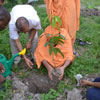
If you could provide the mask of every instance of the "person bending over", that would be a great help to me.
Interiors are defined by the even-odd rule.
[[[12,53],[13,56],[14,54],[20,52],[18,51],[22,51],[23,47],[22,49],[22,43],[21,45],[20,39],[21,39],[23,38],[19,38],[19,35],[24,33],[25,35],[28,31],[29,35],[29,38],[26,44],[27,51],[29,49],[30,49],[32,54],[32,58],[35,59],[34,57],[34,53],[38,42],[38,30],[42,28],[41,27],[39,16],[38,16],[36,11],[32,6],[28,5],[16,5],[16,6],[12,8],[12,10],[10,14],[11,14],[11,20],[9,24],[10,37],[10,41]],[[29,66],[31,69],[33,64],[26,56],[26,55],[23,56],[23,57],[28,67]],[[16,57],[14,63],[17,64],[18,64],[21,58],[20,57]]]

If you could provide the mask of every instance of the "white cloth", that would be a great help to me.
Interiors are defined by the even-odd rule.
[[[15,24],[17,19],[20,17],[25,17],[29,22],[29,29],[31,30],[32,29],[36,29],[37,30],[41,29],[40,19],[39,16],[38,16],[36,11],[32,6],[28,5],[16,5],[16,6],[12,8],[12,10],[10,14],[11,14],[11,20],[9,24],[10,38],[15,40],[19,38],[18,29],[17,29]]]

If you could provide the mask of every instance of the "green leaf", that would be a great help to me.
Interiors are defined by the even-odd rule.
[[[58,54],[58,51],[62,56],[64,59],[64,55],[59,48],[56,48]]]
[[[57,30],[61,31],[60,30],[60,27],[56,26]]]
[[[55,36],[53,38],[55,44],[63,43],[63,44],[65,43],[61,40],[65,40],[61,37]]]
[[[51,55],[53,51],[52,47],[50,47],[49,50],[49,54]]]
[[[63,38],[58,36],[54,36],[53,38],[54,40],[63,39]]]
[[[59,44],[60,42],[64,44],[65,43],[61,40],[59,40]]]
[[[57,56],[57,52],[56,48],[53,48],[55,56],[56,54]]]
[[[62,40],[66,40],[66,38],[61,34],[58,35],[64,39]]]
[[[59,16],[55,16],[56,23],[57,21],[60,25],[61,27],[62,23],[61,18]]]
[[[46,42],[44,46],[45,47],[50,44],[48,43],[50,42]]]
[[[52,45],[53,45],[55,41],[54,40],[52,37],[49,41],[49,44]]]
[[[43,24],[44,26],[48,20],[48,17],[49,16],[45,17]]]
[[[53,28],[54,27],[56,26],[56,22],[54,17],[52,20],[52,24],[51,22]]]
[[[54,16],[52,19],[52,24],[51,22],[52,26],[52,27],[56,27],[59,31],[60,29],[61,28],[56,25],[56,22],[59,23],[60,27],[62,24],[62,22],[60,17],[58,16]]]

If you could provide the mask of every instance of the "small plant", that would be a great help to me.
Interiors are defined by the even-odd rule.
[[[59,32],[59,33],[55,35],[51,34],[49,34],[49,33],[45,35],[49,38],[51,38],[45,43],[44,47],[45,45],[45,47],[49,45],[49,54],[52,55],[52,59],[54,63],[54,64],[56,68],[56,65],[54,59],[54,54],[57,55],[57,53],[60,53],[64,59],[64,55],[59,48],[56,47],[56,45],[60,44],[62,47],[62,44],[64,44],[65,37],[64,36],[60,34],[60,28],[62,24],[61,20],[59,16],[54,16],[52,19],[52,20],[51,24],[53,28],[56,28]]]
[[[53,100],[59,96],[59,93],[55,91],[57,90],[52,89],[51,88],[48,94],[42,94],[41,96],[42,100]]]

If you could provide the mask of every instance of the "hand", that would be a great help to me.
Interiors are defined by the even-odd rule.
[[[32,47],[32,42],[30,40],[28,43],[27,41],[26,48],[29,49]]]
[[[32,65],[34,65],[28,58],[24,58],[25,61],[27,65],[30,69],[32,69]]]
[[[63,77],[64,73],[64,67],[62,66],[56,69],[59,69],[61,71],[61,75],[59,75],[59,79],[60,81]]]
[[[81,80],[80,83],[83,87],[84,86],[91,85],[91,81],[85,80]]]

